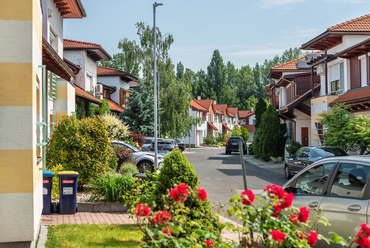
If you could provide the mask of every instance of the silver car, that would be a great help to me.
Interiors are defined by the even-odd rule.
[[[313,228],[317,233],[321,234],[330,240],[328,233],[332,231],[346,239],[351,236],[353,238],[347,242],[348,247],[357,247],[353,239],[360,227],[361,222],[369,224],[368,219],[370,212],[369,208],[370,200],[370,188],[367,184],[370,178],[370,156],[346,156],[342,157],[331,157],[320,160],[303,169],[283,186],[286,191],[294,193],[293,207],[297,207],[306,206],[310,211],[310,217],[313,222],[316,210],[321,210],[321,216],[327,218],[332,227],[316,224]],[[338,245],[328,244],[323,241],[318,241],[315,247],[342,247]]]
[[[155,156],[153,152],[145,152],[141,151],[135,147],[123,141],[112,140],[111,143],[113,147],[122,146],[132,151],[133,153],[133,159],[135,164],[138,168],[140,173],[144,173],[147,170],[154,172]],[[163,162],[164,156],[158,154],[157,159],[157,165],[155,166],[157,169],[161,169]]]

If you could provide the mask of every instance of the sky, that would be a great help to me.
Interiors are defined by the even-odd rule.
[[[169,52],[171,59],[175,65],[181,61],[185,68],[189,68],[195,72],[201,69],[205,70],[210,63],[214,50],[219,50],[225,64],[229,61],[238,68],[248,65],[253,66],[277,55],[281,55],[284,50],[300,46],[335,25],[370,13],[370,0],[230,0],[226,1],[214,0],[157,0],[164,5],[156,8],[156,25],[163,34],[169,33],[173,35],[174,41]],[[142,21],[153,27],[153,5],[155,1],[143,0],[81,0],[88,16],[82,19],[64,19],[64,38],[95,43],[99,44],[112,56],[120,51],[117,47],[119,40],[126,39],[139,41],[135,24]]]

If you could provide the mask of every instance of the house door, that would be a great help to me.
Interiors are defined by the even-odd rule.
[[[302,127],[301,130],[301,142],[302,146],[308,146],[309,142],[308,141],[308,127]]]

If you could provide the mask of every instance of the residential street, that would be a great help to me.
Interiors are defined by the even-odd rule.
[[[195,170],[199,177],[201,187],[206,189],[209,198],[211,202],[220,203],[218,202],[226,203],[234,195],[235,189],[239,190],[243,190],[243,179],[239,153],[233,153],[230,155],[225,155],[225,148],[200,148],[191,150],[190,154],[187,149],[184,153],[189,162],[194,165]],[[253,164],[247,161],[253,158],[249,156],[245,156],[245,160],[247,177],[247,185],[257,196],[267,185],[276,184],[282,186],[287,181],[285,178],[283,173],[282,164],[276,166],[266,162],[266,169],[262,168],[263,163],[259,166]]]

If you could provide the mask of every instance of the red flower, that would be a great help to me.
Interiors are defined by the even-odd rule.
[[[134,143],[138,144],[138,141],[134,141]]]
[[[305,207],[301,207],[299,212],[297,213],[298,219],[301,222],[306,222],[308,219],[310,211]]]
[[[255,197],[252,191],[250,190],[246,190],[248,191],[243,191],[241,195],[241,200],[243,204],[247,205],[251,205],[253,202],[255,198]],[[245,197],[246,196],[248,197]]]
[[[286,208],[291,207],[292,203],[294,199],[294,194],[292,193],[285,193],[283,200],[282,200],[279,202],[280,206],[282,209]]]
[[[292,222],[297,223],[298,223],[297,216],[295,215],[290,215],[289,218]]]
[[[198,199],[204,201],[206,198],[207,200],[207,194],[205,190],[206,189],[202,189],[198,188]]]
[[[307,237],[307,244],[311,245],[309,246],[314,246],[316,243],[318,239],[318,236],[316,232],[311,230],[310,234]]]
[[[302,240],[303,238],[304,240],[304,233],[302,232],[294,232],[296,233],[298,238]]]
[[[278,212],[281,212],[282,210],[280,206],[279,205],[275,205],[274,207],[273,205],[274,209],[275,209],[273,214],[272,215],[273,217],[278,218],[279,217]]]
[[[162,225],[170,221],[171,219],[171,214],[167,211],[159,211],[156,215],[152,220],[152,222],[158,224],[158,225]]]
[[[205,244],[206,242],[206,246],[210,246],[214,247],[214,243],[210,240],[206,240]]]
[[[277,199],[283,199],[285,195],[285,192],[283,188],[279,186],[275,185],[269,185],[263,190],[267,192],[269,197],[272,198],[275,196],[279,198]]]
[[[135,211],[137,216],[141,216],[144,217],[149,215],[150,213],[150,208],[147,206],[141,205],[143,204],[138,204],[136,208],[135,210],[134,208],[134,213]]]
[[[354,239],[354,240],[360,247],[361,248],[366,248],[370,247],[370,240],[368,239],[370,232],[370,228],[364,223],[360,224],[361,228],[357,233]]]
[[[172,189],[170,193],[170,197],[174,199],[176,201],[183,201],[185,197],[189,194],[188,187],[187,185],[183,184],[179,184],[177,187]]]
[[[167,227],[162,229],[162,232],[167,235],[171,235],[173,233],[171,229],[171,227],[169,224]]]
[[[271,233],[273,239],[279,242],[285,241],[284,240],[284,239],[286,236],[287,235],[282,232],[278,230],[272,230]]]

